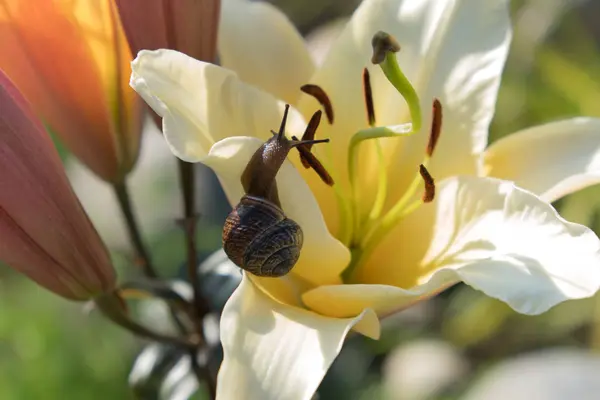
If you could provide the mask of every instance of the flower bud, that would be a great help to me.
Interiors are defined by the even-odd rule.
[[[58,295],[75,300],[86,300],[114,289],[116,278],[108,252],[68,183],[62,164],[51,140],[25,99],[10,80],[0,71],[0,260]]]
[[[130,71],[131,54],[114,6],[110,0],[80,0],[76,1],[44,0],[0,0],[0,66],[25,96],[46,125],[59,136],[69,150],[101,178],[110,182],[121,182],[137,161],[141,128],[141,107],[138,97],[128,86]]]
[[[199,60],[212,62],[215,58],[220,5],[220,0],[116,0],[116,2],[129,43],[134,54],[143,49],[153,50],[163,48],[173,49],[184,53]]]

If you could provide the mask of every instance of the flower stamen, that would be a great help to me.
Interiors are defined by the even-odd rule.
[[[367,112],[367,118],[369,126],[371,127],[375,126],[376,121],[375,114],[371,83],[370,80],[370,75],[368,69],[364,67],[362,76],[363,80],[363,84],[364,96],[365,104]]]
[[[306,128],[301,141],[296,136],[292,136],[292,139],[299,142],[300,144],[296,146],[297,149],[300,154],[300,158],[302,165],[306,168],[312,168],[319,176],[323,182],[330,186],[334,185],[334,180],[322,164],[315,155],[311,153],[312,144],[315,144],[310,142],[314,140],[315,134],[321,119],[322,111],[319,110],[313,114]]]
[[[426,154],[428,158],[431,158],[436,147],[439,138],[441,133],[442,121],[442,106],[439,100],[437,98],[433,100],[432,111],[432,120],[430,134],[426,150]]]
[[[419,168],[419,172],[424,182],[425,191],[422,197],[423,203],[427,203],[432,202],[435,196],[435,182],[433,178],[425,166],[422,163]]]
[[[334,123],[334,113],[332,104],[327,94],[320,86],[313,84],[306,84],[300,87],[301,91],[313,97],[320,103],[324,110],[328,121],[330,125]]]
[[[310,147],[308,147],[309,152],[302,150],[303,146],[297,149],[301,152],[301,162],[306,168],[308,163],[326,184],[332,185],[335,197],[338,204],[340,225],[339,229],[341,241],[346,244],[350,241],[350,237],[352,228],[352,215],[351,206],[347,200],[347,196],[339,185],[333,185],[334,181],[339,181],[334,167],[333,156],[327,148],[320,161],[310,153]],[[301,91],[315,98],[323,108],[323,109],[330,125],[334,123],[334,114],[333,107],[328,95],[320,86],[313,84],[306,84],[300,87]],[[303,136],[311,135],[310,126],[313,124],[314,114]],[[321,117],[319,116],[319,122]]]
[[[402,219],[413,212],[420,206],[434,200],[435,194],[435,183],[433,178],[427,169],[426,165],[434,151],[441,133],[442,117],[442,109],[440,101],[434,98],[432,109],[432,121],[428,143],[423,163],[419,165],[419,170],[403,195],[398,201],[383,217],[367,228],[367,232],[354,250],[352,263],[344,273],[344,278],[351,281],[353,272],[361,265],[366,262],[376,247],[398,224]],[[424,184],[424,192],[421,198],[417,200],[413,200],[414,196],[418,189],[422,181]]]
[[[380,141],[376,138],[375,143],[375,149],[377,154],[377,158],[379,166],[378,171],[378,180],[376,196],[368,218],[371,221],[378,219],[382,212],[387,194],[387,173],[383,151]],[[376,118],[375,114],[372,90],[370,79],[370,74],[368,69],[364,67],[363,74],[363,83],[365,104],[367,112],[367,119],[370,127],[374,127],[376,124]]]

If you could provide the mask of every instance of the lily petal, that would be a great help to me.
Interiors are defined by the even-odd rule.
[[[446,271],[435,275],[426,283],[410,290],[388,285],[364,284],[325,285],[306,292],[301,296],[306,307],[323,315],[331,317],[344,318],[356,314],[357,310],[371,309],[375,311],[378,316],[383,317],[400,311],[417,302],[422,301],[437,294],[459,281],[453,271]]]
[[[418,284],[405,290],[384,285],[358,285],[324,286],[305,293],[302,298],[308,307],[325,315],[341,317],[360,309],[371,308],[384,314],[436,293],[455,282],[462,281],[489,296],[502,300],[518,312],[525,314],[540,314],[562,301],[589,297],[595,294],[600,286],[600,242],[594,233],[585,226],[565,221],[549,204],[510,182],[490,178],[456,177],[447,179],[439,185],[433,224],[431,245],[419,264],[387,266],[391,276],[394,270],[404,269],[406,274],[412,274]],[[371,263],[362,271],[361,278],[368,278],[368,267],[373,268],[380,280],[384,275]]]
[[[480,156],[486,147],[489,124],[494,114],[497,94],[512,35],[509,13],[509,1],[497,0],[482,2],[475,0],[431,1],[419,10],[408,10],[408,3],[404,7],[407,18],[419,15],[426,27],[423,35],[415,50],[421,53],[414,62],[418,65],[415,75],[409,75],[420,97],[425,116],[424,132],[409,138],[391,154],[392,168],[403,170],[412,168],[419,163],[428,139],[427,131],[431,120],[430,110],[433,97],[438,98],[443,106],[443,117],[442,133],[429,167],[433,175],[439,180],[458,174],[475,174],[480,162]],[[407,111],[399,111],[388,102],[380,113],[386,118],[403,118]],[[401,65],[410,64],[410,53],[403,48],[399,57]],[[405,43],[400,35],[398,39]],[[415,43],[407,39],[407,43]]]
[[[351,328],[357,324],[363,332],[374,338],[379,337],[379,324],[376,316],[371,310],[365,310],[354,318],[340,319],[324,317],[312,312],[278,303],[266,295],[245,276],[241,283],[224,308],[221,320],[221,339],[224,349],[224,360],[220,368],[217,385],[217,398],[224,400],[244,398],[250,400],[256,399],[265,400],[272,399],[307,400],[311,398],[329,367],[341,349],[345,337]]]
[[[318,205],[310,189],[290,162],[286,161],[280,170],[277,177],[277,184],[282,207],[287,216],[298,223],[304,232],[304,243],[299,260],[293,271],[300,276],[315,285],[329,284],[341,282],[339,276],[350,261],[350,254],[348,249],[330,234],[328,230]],[[231,204],[237,204],[244,193],[240,180],[242,173],[253,154],[264,143],[258,139],[246,137],[230,137],[215,144],[206,158],[201,161],[213,169],[217,175]]]
[[[526,314],[538,314],[563,301],[588,297],[596,293],[600,285],[600,242],[595,234],[587,227],[569,222],[560,217],[554,208],[531,193],[516,186],[511,182],[487,178],[462,177],[448,180],[441,186],[435,229],[435,237],[423,263],[436,263],[442,268],[452,268],[465,283],[507,303],[518,312]]]
[[[219,56],[222,65],[236,72],[242,81],[262,89],[291,104],[296,104],[301,93],[300,87],[307,83],[314,71],[314,64],[300,34],[284,14],[272,5],[264,2],[253,2],[245,0],[223,0],[218,41]]]
[[[130,84],[163,119],[163,133],[173,152],[178,157],[189,162],[197,162],[204,158],[214,143],[228,136],[254,136],[267,139],[270,135],[270,129],[276,129],[280,125],[284,107],[284,103],[270,95],[242,82],[234,72],[209,63],[202,62],[172,50],[159,50],[155,51],[141,51],[132,63],[132,72]],[[289,130],[304,124],[300,115],[292,108],[289,118]]]
[[[485,152],[485,175],[513,181],[519,186],[538,194],[543,200],[551,202],[583,188],[600,182],[600,118],[577,118],[545,124],[523,130],[505,137],[491,145]]]

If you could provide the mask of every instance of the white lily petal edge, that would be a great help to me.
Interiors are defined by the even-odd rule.
[[[485,152],[485,159],[484,175],[513,181],[518,185],[539,195],[543,200],[551,202],[576,191],[600,182],[600,119],[596,118],[579,117],[572,119],[554,122],[525,129],[504,137],[491,145]]]
[[[600,241],[590,228],[564,220],[549,204],[511,182],[496,179],[461,176],[447,179],[439,184],[434,221],[422,221],[433,226],[433,238],[420,266],[433,272],[424,277],[420,285],[406,289],[385,285],[364,285],[322,286],[305,293],[302,298],[306,305],[316,311],[338,317],[354,315],[368,307],[383,315],[398,311],[417,301],[434,295],[453,284],[462,281],[489,296],[501,300],[522,314],[539,314],[566,300],[586,298],[594,295],[600,287]]]
[[[224,360],[219,372],[217,386],[217,399],[222,400],[235,400],[239,399],[256,400],[309,400],[312,396],[333,361],[341,350],[345,337],[352,327],[362,322],[370,326],[379,326],[375,312],[366,309],[355,318],[340,319],[325,317],[312,312],[280,304],[262,292],[246,275],[245,275],[240,285],[228,301],[223,311],[221,322],[221,340],[224,350]],[[379,335],[379,331],[371,333],[375,338]]]
[[[177,51],[163,49],[154,51],[142,50],[131,64],[132,70],[130,85],[163,118],[162,125],[163,134],[173,153],[184,161],[197,162],[207,155],[213,144],[227,136],[252,136],[267,139],[271,136],[270,130],[278,127],[281,122],[285,103],[269,94],[241,81],[233,71],[208,63],[197,60]],[[302,132],[305,127],[304,119],[292,106],[288,120],[289,132]]]
[[[457,177],[448,180],[442,184],[437,209],[433,240],[423,263],[437,262],[442,269],[453,269],[462,281],[487,295],[504,301],[517,311],[524,314],[539,314],[559,303],[571,299],[578,299],[593,296],[600,287],[600,241],[593,231],[582,225],[568,222],[561,217],[553,207],[532,193],[518,187],[512,182],[489,178]]]

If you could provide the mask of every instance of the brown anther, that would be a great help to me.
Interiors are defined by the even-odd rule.
[[[319,110],[314,113],[309,122],[302,137],[302,141],[309,140],[313,140],[315,136],[316,131],[320,123],[322,112],[323,111]],[[300,151],[300,158],[302,163],[305,168],[310,168],[310,164],[302,154]],[[313,145],[309,144],[303,147],[310,151]]]
[[[334,183],[333,179],[327,171],[314,154],[312,154],[310,150],[306,148],[307,144],[300,144],[296,146],[296,147],[300,154],[300,158],[303,165],[307,168],[312,168],[318,175],[324,183],[332,187]],[[296,136],[292,136],[292,140],[298,140]]]
[[[368,122],[371,127],[375,126],[376,121],[374,107],[372,91],[369,72],[367,68],[364,68],[363,73],[363,86],[365,102],[367,113]]]
[[[334,114],[332,104],[327,94],[320,86],[313,84],[306,84],[301,87],[301,91],[313,97],[320,103],[324,110],[328,120],[329,124],[333,124],[334,120]]]
[[[422,163],[419,167],[419,172],[424,182],[425,189],[424,193],[422,197],[422,201],[426,204],[434,200],[435,194],[435,183],[433,178],[429,172]]]
[[[296,142],[294,145],[297,149],[300,155],[301,164],[306,168],[312,168],[327,185],[331,186],[335,183],[332,178],[314,154],[311,153],[312,146],[314,143],[327,142],[330,140],[328,139],[315,140],[314,138],[322,116],[322,111],[320,110],[314,113],[309,122],[302,137],[302,140],[298,140],[297,136],[292,136],[292,140]]]
[[[432,113],[432,119],[430,133],[426,151],[427,156],[431,157],[435,149],[439,138],[441,133],[442,123],[442,106],[439,100],[437,98],[433,100]]]
[[[374,64],[378,64],[382,63],[385,59],[387,52],[396,52],[400,51],[400,46],[394,37],[387,33],[382,31],[378,31],[373,37],[372,40],[372,44],[373,52],[371,62]]]

